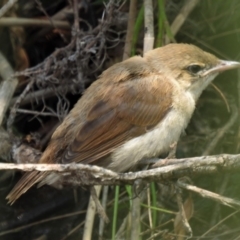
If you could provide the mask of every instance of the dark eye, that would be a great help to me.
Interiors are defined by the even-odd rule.
[[[195,64],[188,66],[187,69],[190,73],[195,74],[196,74],[203,69],[203,67],[199,65]]]

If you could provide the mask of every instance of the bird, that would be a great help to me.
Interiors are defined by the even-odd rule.
[[[99,77],[85,92],[53,134],[47,147],[40,158],[39,163],[78,163],[98,165],[117,172],[125,172],[137,165],[140,160],[156,157],[169,151],[171,145],[177,142],[187,126],[195,109],[196,103],[203,90],[210,84],[219,73],[229,69],[240,68],[240,62],[222,60],[210,53],[204,51],[194,45],[183,43],[173,43],[147,52],[144,56],[135,56],[114,65],[103,72]],[[14,202],[33,185],[42,181],[49,176],[49,172],[32,171],[23,175],[23,176],[8,195],[7,198],[10,203]]]

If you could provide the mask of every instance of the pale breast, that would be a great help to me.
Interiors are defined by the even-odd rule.
[[[130,168],[136,164],[142,159],[144,159],[156,157],[163,153],[167,152],[172,144],[178,140],[181,134],[187,126],[195,107],[195,102],[190,93],[186,92],[179,92],[179,96],[178,101],[174,102],[172,107],[165,117],[155,128],[140,136],[130,140],[121,146],[116,149],[111,155],[112,163],[107,167],[113,170],[120,172],[124,171]],[[182,104],[178,104],[181,102]]]

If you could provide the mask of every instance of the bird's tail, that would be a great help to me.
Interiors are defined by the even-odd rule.
[[[35,184],[39,182],[44,178],[47,173],[48,172],[44,172],[32,171],[34,172],[26,173],[23,176],[17,183],[11,191],[7,196],[6,199],[8,199],[8,203],[12,205],[18,198],[28,190]]]

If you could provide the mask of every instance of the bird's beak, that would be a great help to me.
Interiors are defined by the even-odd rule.
[[[220,60],[218,64],[216,66],[209,69],[205,72],[203,73],[203,77],[204,76],[214,73],[218,73],[228,70],[238,68],[240,68],[240,62],[232,61],[230,61]]]

